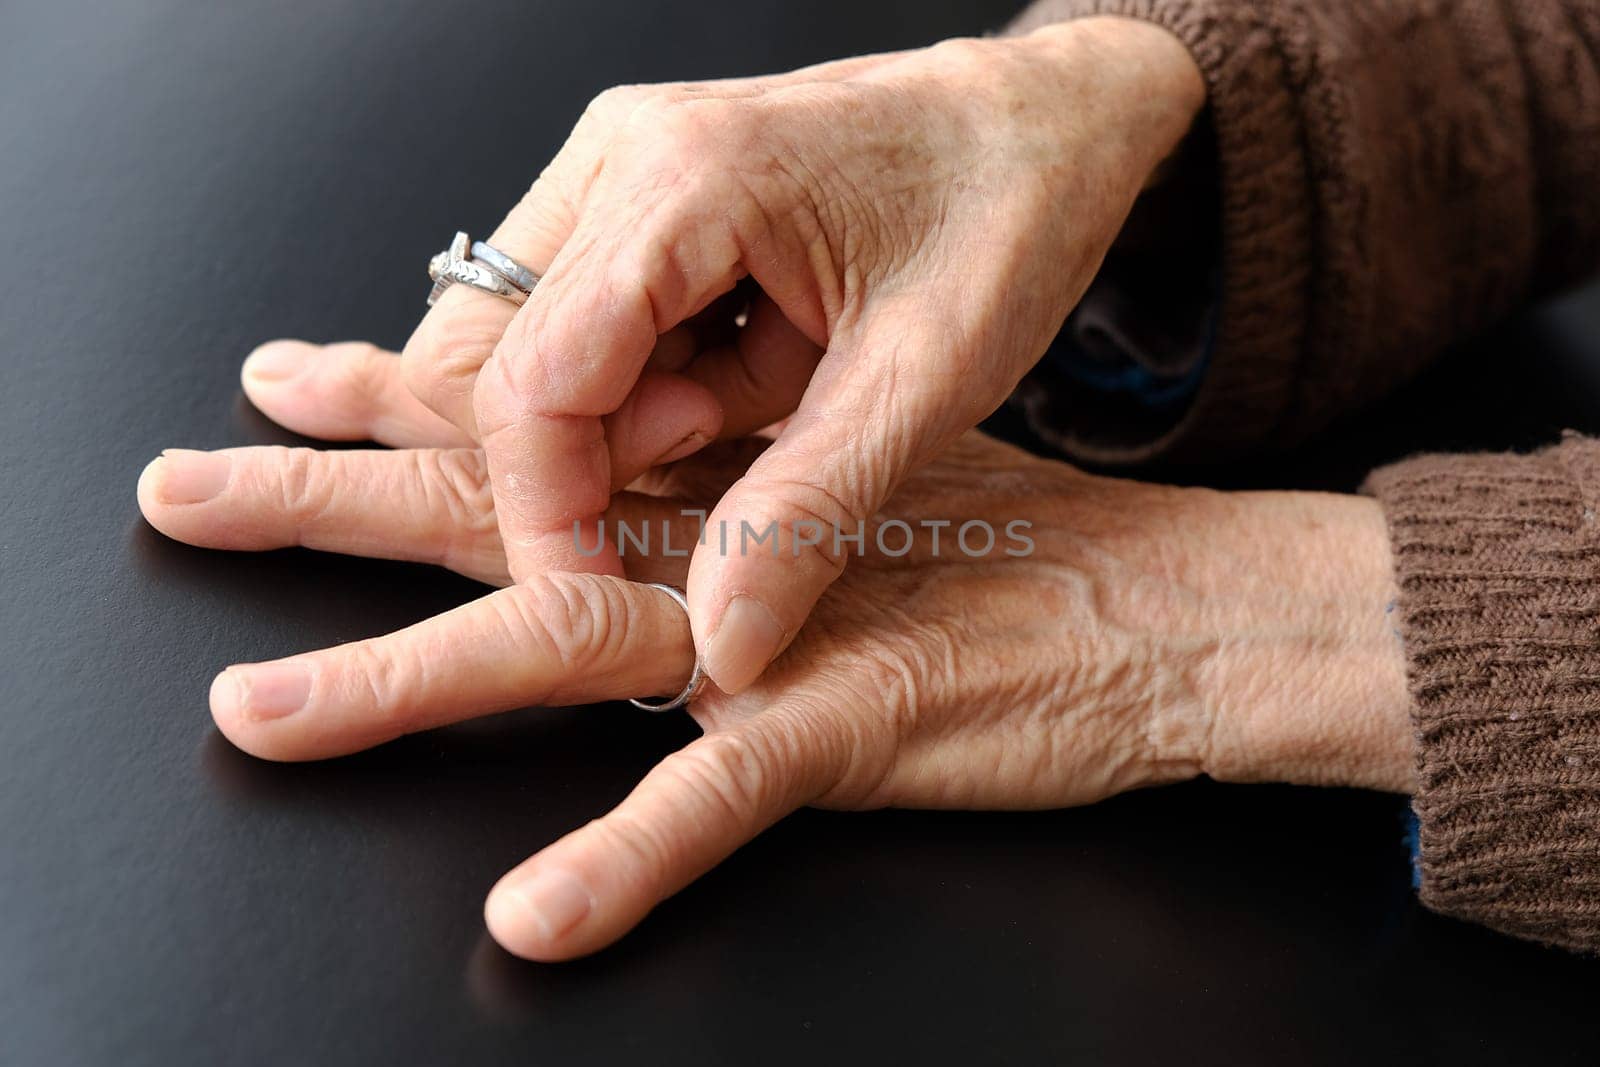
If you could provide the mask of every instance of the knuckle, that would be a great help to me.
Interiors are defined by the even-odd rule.
[[[673,857],[682,854],[686,843],[679,838],[670,836],[654,823],[643,820],[625,805],[588,824],[588,828],[602,839],[605,852],[619,853],[632,861],[619,865],[637,880],[638,887],[655,900],[663,899],[675,888],[667,883],[667,871],[671,869]]]
[[[437,504],[436,513],[447,515],[454,525],[475,529],[494,520],[494,503],[484,455],[478,449],[418,449],[410,452],[425,493],[436,494],[428,503]]]
[[[479,425],[485,434],[537,415],[598,417],[615,411],[631,389],[635,378],[617,372],[593,343],[599,320],[564,301],[543,320],[521,315],[509,325],[475,380],[471,399]],[[611,294],[626,294],[610,306],[614,316],[606,323],[608,340],[644,345],[653,340],[654,315],[647,307],[630,315],[618,311],[623,303],[648,302],[639,275],[619,267],[615,259],[610,268]]]
[[[331,378],[330,400],[353,419],[365,422],[376,412],[379,401],[388,387],[391,357],[370,343],[354,342],[339,352],[342,358],[323,362],[318,365],[326,367]]]
[[[719,98],[658,96],[644,102],[633,111],[626,126],[630,141],[642,148],[643,171],[655,186],[681,184],[687,175],[708,176],[725,174],[724,160],[742,159],[753,134],[749,110],[739,102]]]
[[[920,626],[914,632],[898,640],[887,640],[876,646],[871,653],[856,660],[852,666],[869,680],[870,691],[883,694],[882,706],[890,717],[899,719],[921,705],[923,693],[929,690],[941,675],[948,675],[947,665],[952,662],[957,650],[951,643],[932,640]]]
[[[628,639],[629,615],[621,589],[613,582],[580,579],[564,574],[537,575],[512,589],[502,601],[514,614],[507,623],[538,642],[563,675],[613,661]]]
[[[560,639],[563,631],[550,627],[549,615],[540,602],[550,596],[548,576],[536,575],[522,583],[513,585],[490,598],[488,602],[494,608],[501,630],[510,636],[512,645],[526,645],[534,656],[556,665],[564,663],[565,651]],[[547,693],[529,693],[529,703],[541,703],[547,698]]]
[[[493,321],[485,315],[481,303],[435,308],[412,335],[401,354],[402,377],[408,388],[420,400],[430,405],[442,398],[466,395],[483,364],[493,351],[505,327],[504,321]]]
[[[746,822],[770,807],[773,773],[774,755],[768,746],[744,732],[709,734],[662,765],[662,771],[676,779],[703,806],[702,821],[712,818],[735,824]]]
[[[587,665],[610,664],[619,661],[629,641],[632,618],[628,600],[621,585],[609,580],[568,580],[559,581],[567,590],[566,601],[589,620],[588,629],[583,633],[584,641],[574,646],[574,653],[579,662]]]
[[[764,533],[776,527],[778,549],[782,554],[798,555],[802,550],[836,577],[843,571],[848,557],[842,538],[833,536],[835,532],[853,536],[862,518],[859,510],[838,493],[815,479],[787,479],[750,485],[744,491],[748,498],[761,502],[750,510],[761,518],[757,533]],[[807,536],[801,540],[802,527]],[[821,530],[820,540],[815,536]]]
[[[503,430],[516,425],[531,410],[524,397],[539,395],[540,391],[532,383],[533,372],[523,365],[531,360],[511,358],[508,353],[513,340],[511,334],[519,331],[519,327],[514,323],[503,342],[506,348],[496,352],[483,366],[473,386],[470,399],[481,440],[487,440]]]
[[[711,734],[666,760],[647,776],[647,786],[678,809],[646,819],[633,804],[626,804],[589,825],[613,848],[635,861],[627,865],[642,881],[642,887],[659,899],[678,888],[676,882],[689,874],[680,865],[693,857],[707,833],[748,828],[776,809],[776,752],[757,738],[740,733]]]
[[[562,594],[560,584],[550,575],[535,575],[507,590],[493,601],[499,611],[503,628],[519,639],[528,639],[556,664],[565,665],[569,657],[569,643],[575,638],[572,626],[582,620],[574,617],[569,603]]]
[[[489,359],[482,364],[474,387],[473,402],[480,414],[498,415],[509,421],[528,411],[560,411],[568,377],[581,377],[591,370],[582,360],[562,351],[563,345],[547,343],[548,331],[529,316],[515,319],[497,341]]]
[[[373,343],[366,341],[348,341],[335,346],[340,355],[344,357],[343,362],[350,365],[346,368],[356,380],[369,383],[383,383],[383,377],[381,373],[392,358],[391,354]]]
[[[599,413],[590,409],[586,387],[590,381],[606,381],[599,367],[563,354],[544,355],[539,348],[538,327],[517,318],[473,383],[469,399],[480,442],[488,442],[504,430],[528,424],[535,419]]]
[[[607,126],[614,126],[625,122],[642,103],[652,97],[656,91],[651,86],[636,84],[624,84],[607,88],[595,96],[584,109],[583,118]]]
[[[979,38],[967,37],[957,37],[941,41],[929,48],[926,56],[942,69],[970,76],[986,73],[993,67],[996,54],[993,42]]]
[[[516,207],[503,221],[496,235],[504,235],[504,250],[513,251],[537,274],[544,274],[557,251],[564,245],[579,214],[588,178],[573,176],[572,161],[559,157],[545,168],[519,201]]]
[[[271,466],[277,473],[277,487],[279,508],[284,515],[299,526],[312,523],[328,511],[334,499],[333,480],[328,477],[327,463],[323,454],[312,448],[275,446],[272,450]]]
[[[348,647],[349,662],[346,674],[354,691],[351,695],[355,704],[372,709],[372,721],[386,735],[401,734],[418,728],[420,711],[416,696],[422,689],[422,660],[411,651],[388,642],[358,642]]]
[[[414,450],[409,452],[423,493],[426,513],[440,518],[443,535],[440,564],[459,570],[484,557],[492,543],[498,543],[497,516],[483,452],[474,449],[448,449],[444,450]]]
[[[716,148],[719,136],[735,111],[734,106],[727,101],[702,99],[668,101],[657,107],[644,109],[644,113],[654,123],[659,134],[685,150]]]

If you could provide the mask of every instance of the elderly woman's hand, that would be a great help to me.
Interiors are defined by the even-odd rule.
[[[574,551],[574,522],[591,530],[615,492],[646,467],[685,455],[715,436],[738,437],[794,413],[780,437],[717,504],[712,519],[790,531],[803,519],[846,527],[874,512],[906,475],[994,409],[1038,356],[1090,280],[1144,181],[1182,138],[1204,98],[1198,71],[1181,44],[1161,29],[1129,19],[1087,19],[1011,39],[950,41],[928,49],[835,62],[776,77],[612,89],[593,102],[566,145],[490,241],[544,275],[524,309],[460,285],[448,290],[405,348],[407,382],[416,395],[484,449],[512,577],[562,570],[622,574],[614,544],[589,557]],[[688,581],[694,635],[712,679],[730,693],[748,686],[793,636],[845,560],[822,548],[794,556],[696,554]],[[270,411],[308,350],[276,345],[253,362],[252,396]]]
[[[1090,802],[1123,790],[1197,775],[1407,788],[1410,742],[1403,658],[1385,610],[1394,596],[1383,519],[1370,500],[1314,494],[1222,494],[1092,477],[971,433],[908,479],[867,529],[864,554],[820,601],[815,617],[762,680],[734,696],[709,688],[690,708],[706,735],[663,761],[613,812],[574,831],[506,875],[487,898],[488,926],[509,950],[534,959],[563,959],[600,949],[752,836],[797,807],[1041,808]],[[410,732],[524,705],[563,705],[678,690],[695,656],[682,608],[661,591],[612,576],[554,573],[535,577],[390,636],[223,671],[210,695],[219,728],[243,749],[270,759],[312,759],[352,752]],[[306,547],[441,564],[495,585],[509,580],[482,452],[461,448],[366,452],[242,447],[216,453],[172,452],[150,464],[138,484],[142,510],[158,529],[192,544],[235,549]],[[652,533],[651,554],[623,556],[630,578],[681,583],[688,560],[663,553],[661,524],[671,524],[674,552],[694,541],[699,521],[683,514],[686,501],[710,501],[746,468],[751,442],[719,445],[655,475],[647,493],[620,494],[609,515]],[[321,395],[328,412],[355,412],[418,435],[449,435],[394,382],[373,378],[358,395],[347,382]]]

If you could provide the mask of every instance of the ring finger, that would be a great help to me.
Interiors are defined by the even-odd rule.
[[[661,590],[616,578],[563,574],[543,576],[496,592],[392,634],[264,663],[233,665],[215,678],[210,693],[211,712],[221,731],[245,752],[275,760],[319,759],[356,752],[410,733],[523,706],[566,706],[676,690],[686,682],[695,658],[687,618],[679,604]]]

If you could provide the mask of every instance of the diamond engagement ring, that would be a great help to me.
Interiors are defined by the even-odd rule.
[[[663,712],[677,709],[685,706],[698,695],[706,682],[701,658],[696,654],[694,666],[690,678],[681,691],[673,698],[667,701],[655,703],[639,699],[630,699],[629,703],[644,710],[655,712]],[[673,586],[661,583],[647,583],[650,587],[658,589],[666,593],[682,607],[687,616],[689,609],[684,593]]]
[[[445,290],[453,284],[463,284],[509,301],[519,306],[527,300],[528,293],[486,264],[475,262],[470,258],[471,241],[465,232],[457,232],[448,249],[434,256],[429,264],[428,273],[434,284],[427,300],[428,306],[433,306]]]

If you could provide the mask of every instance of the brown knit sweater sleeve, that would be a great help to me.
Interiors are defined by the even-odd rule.
[[[1054,440],[1081,457],[1108,463],[1161,457],[1206,458],[1288,442],[1402,382],[1447,344],[1478,330],[1537,294],[1575,279],[1600,262],[1600,0],[1039,0],[1011,26],[1011,33],[1091,13],[1130,16],[1164,25],[1188,46],[1208,85],[1208,110],[1197,134],[1213,181],[1220,278],[1208,366],[1198,391],[1177,417],[1140,437],[1108,417],[1096,428],[1093,402],[1028,408],[1066,414]],[[1422,900],[1442,912],[1549,943],[1600,952],[1600,442],[1574,437],[1532,456],[1424,456],[1377,471],[1365,487],[1386,509],[1393,540],[1417,731]],[[1162,306],[1163,294],[1146,292],[1142,306]]]
[[[1336,415],[1393,389],[1448,343],[1483,328],[1535,295],[1575,279],[1600,262],[1600,0],[1037,0],[1007,32],[1093,14],[1123,15],[1162,24],[1188,46],[1208,85],[1207,133],[1213,141],[1219,227],[1220,298],[1209,365],[1197,394],[1180,416],[1139,439],[1116,438],[1117,424],[1100,427],[1111,437],[1093,440],[1094,405],[1055,405],[1074,413],[1061,428],[1070,451],[1099,462],[1159,458],[1209,459],[1304,438]],[[1164,301],[1141,293],[1146,306]]]
[[[1420,823],[1421,898],[1434,909],[1522,936],[1589,952],[1600,951],[1600,441],[1571,436],[1558,446],[1530,456],[1421,456],[1372,474],[1365,489],[1380,500],[1388,516],[1400,586],[1402,626],[1409,661],[1418,747],[1418,776],[1414,807]]]

